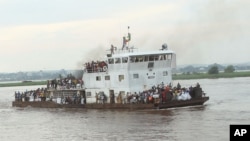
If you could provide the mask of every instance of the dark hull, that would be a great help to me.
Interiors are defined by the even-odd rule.
[[[183,107],[188,106],[203,105],[208,99],[209,101],[209,97],[204,97],[202,98],[189,100],[183,101],[173,101],[165,103],[155,104],[94,104],[70,104],[58,104],[54,102],[49,101],[45,101],[41,102],[42,101],[32,102],[21,102],[13,101],[12,104],[13,107],[29,107],[27,106],[42,108],[75,108],[94,109],[121,109],[134,110],[153,109],[161,109],[166,108]]]
[[[160,109],[168,108],[181,107],[189,106],[202,105],[208,100],[209,100],[209,97],[201,97],[203,98],[198,98],[190,100],[180,101],[171,101],[167,103],[162,103],[154,105]]]

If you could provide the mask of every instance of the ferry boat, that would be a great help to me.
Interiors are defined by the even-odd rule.
[[[38,104],[33,102],[33,107],[83,107],[93,109],[141,109],[164,108],[188,106],[197,105],[201,105],[210,98],[203,95],[200,87],[199,92],[195,91],[197,93],[189,100],[183,100],[179,101],[169,97],[169,91],[164,91],[166,86],[171,88],[172,82],[172,71],[176,66],[176,53],[168,48],[167,44],[163,44],[159,49],[154,51],[142,52],[137,48],[130,46],[131,35],[128,31],[127,37],[123,37],[123,46],[119,49],[112,44],[104,60],[100,61],[92,61],[84,64],[83,75],[82,79],[84,83],[83,87],[69,90],[65,89],[48,89],[49,97],[55,98],[49,102],[43,102],[45,105]],[[81,102],[77,105],[73,106],[69,104],[64,104],[66,98],[72,97],[76,93],[80,96]],[[18,102],[13,102],[13,106],[24,107],[28,105],[32,105],[32,102]],[[63,98],[64,102],[61,102]]]
[[[105,61],[97,62],[93,62],[85,64],[83,76],[84,83],[87,101],[90,103],[96,103],[96,94],[100,93],[104,93],[107,97],[109,103],[115,103],[115,97],[128,95],[137,93],[145,91],[150,89],[155,86],[160,85],[165,85],[172,83],[172,75],[171,71],[176,65],[176,56],[174,52],[168,49],[165,43],[160,50],[155,51],[145,52],[139,52],[137,48],[125,46],[124,48],[118,49],[111,45],[110,54],[107,54],[107,57]]]

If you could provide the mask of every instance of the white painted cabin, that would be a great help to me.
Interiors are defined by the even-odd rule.
[[[148,52],[139,52],[138,49],[132,48],[123,49],[118,50],[114,50],[112,54],[107,54],[107,57],[105,61],[107,65],[103,68],[99,68],[94,70],[85,66],[83,77],[84,84],[87,103],[96,103],[96,93],[103,92],[107,97],[107,104],[114,100],[116,104],[116,98],[120,92],[123,96],[128,93],[138,93],[152,88],[152,86],[157,86],[163,82],[165,86],[172,82],[172,74],[171,70],[176,67],[176,56],[174,52],[163,47],[161,50],[152,51]],[[100,70],[104,69],[104,71]]]

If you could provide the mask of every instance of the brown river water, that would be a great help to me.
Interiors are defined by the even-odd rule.
[[[180,82],[182,86],[187,87],[198,82],[210,98],[204,105],[200,106],[180,108],[175,108],[160,110],[140,110],[136,111],[112,110],[61,109],[48,109],[27,107],[23,108],[12,107],[11,103],[14,99],[14,92],[17,90],[23,91],[40,87],[39,86],[9,87],[0,88],[0,141],[80,141],[84,140],[97,141],[139,141],[143,140],[168,141],[229,141],[229,124],[250,124],[250,77],[245,78],[211,79],[193,80],[183,80],[175,81],[174,83]]]

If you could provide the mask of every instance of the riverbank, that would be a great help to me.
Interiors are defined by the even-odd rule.
[[[40,85],[46,85],[47,83],[47,81],[26,81],[24,82],[12,82],[0,83],[0,87],[10,87],[21,86],[25,86]]]
[[[247,72],[240,72],[226,73],[222,72],[218,74],[214,74],[202,73],[186,74],[173,74],[173,80],[182,80],[197,79],[210,79],[223,78],[227,78],[242,77],[250,77],[250,71],[245,71]]]
[[[192,74],[173,74],[173,80],[181,80],[198,79],[208,79],[225,78],[243,77],[250,77],[250,71],[245,71],[247,72],[242,72],[224,73],[224,72],[217,74],[198,73]],[[47,83],[47,81],[29,81],[25,82],[10,82],[0,83],[0,87],[7,87],[24,86],[41,85],[46,85]]]

